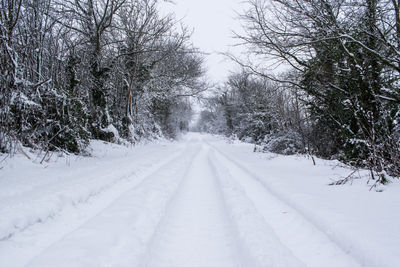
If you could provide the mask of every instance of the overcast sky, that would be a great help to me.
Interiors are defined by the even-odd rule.
[[[162,9],[166,12],[174,12],[178,19],[182,18],[183,22],[188,26],[194,30],[192,38],[194,45],[203,51],[210,54],[206,59],[206,65],[209,77],[215,82],[223,82],[229,74],[229,71],[233,70],[237,67],[233,63],[229,62],[222,56],[217,54],[220,52],[225,52],[229,50],[233,51],[238,49],[230,47],[236,42],[232,37],[232,30],[240,31],[240,25],[238,21],[236,12],[243,10],[243,5],[240,4],[241,0],[173,0],[175,4],[162,4]]]

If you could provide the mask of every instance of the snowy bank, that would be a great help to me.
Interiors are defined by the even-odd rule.
[[[220,138],[208,137],[208,143],[252,177],[261,183],[263,187],[297,211],[335,242],[348,254],[353,257],[364,266],[378,267],[387,266],[400,267],[400,214],[396,211],[400,211],[400,183],[396,180],[386,186],[380,187],[376,190],[370,190],[371,185],[367,184],[368,176],[366,171],[360,171],[359,178],[348,184],[340,186],[328,186],[332,182],[347,176],[353,171],[336,161],[317,159],[317,165],[313,166],[312,160],[304,156],[284,156],[271,153],[254,153],[254,145],[236,141],[232,143]]]

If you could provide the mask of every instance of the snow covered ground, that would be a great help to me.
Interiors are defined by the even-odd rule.
[[[93,157],[53,157],[50,162],[39,164],[40,160],[29,160],[22,154],[2,161],[0,168],[0,266],[122,266],[157,267],[182,266],[186,267],[281,266],[344,266],[400,267],[400,185],[397,181],[377,190],[369,190],[364,173],[350,185],[328,186],[330,182],[347,176],[352,171],[334,161],[317,160],[317,165],[313,166],[312,161],[304,156],[280,156],[273,154],[253,153],[253,145],[237,142],[228,142],[220,137],[190,133],[177,142],[162,142],[134,147],[127,147],[95,141],[91,144]]]

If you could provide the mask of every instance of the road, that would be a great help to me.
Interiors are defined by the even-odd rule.
[[[137,182],[128,185],[110,200],[99,206],[95,212],[89,212],[80,219],[71,222],[69,227],[62,227],[64,220],[55,218],[54,222],[44,222],[42,226],[26,230],[21,235],[25,240],[34,240],[35,247],[23,260],[13,262],[25,266],[35,267],[56,266],[94,266],[184,267],[285,266],[361,266],[309,220],[271,192],[253,176],[247,167],[237,163],[226,152],[215,146],[201,135],[193,134],[181,141],[178,151],[167,156]],[[43,245],[38,245],[42,236],[46,237],[47,225],[58,233],[57,238],[44,238]],[[0,251],[7,252],[13,246],[8,243],[0,247]],[[19,251],[28,251],[28,245]]]

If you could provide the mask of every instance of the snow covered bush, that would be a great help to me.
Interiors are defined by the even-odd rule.
[[[267,135],[264,140],[263,150],[286,155],[291,155],[299,153],[305,153],[304,145],[301,140],[301,138],[298,133],[292,132],[287,133],[283,133]]]

